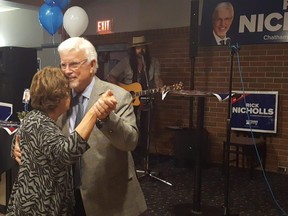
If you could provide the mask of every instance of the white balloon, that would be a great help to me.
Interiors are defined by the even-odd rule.
[[[63,17],[63,26],[66,31],[70,37],[76,37],[82,35],[85,31],[88,25],[89,21],[88,16],[84,9],[81,9],[83,8],[77,6],[73,6],[73,7],[68,8]]]

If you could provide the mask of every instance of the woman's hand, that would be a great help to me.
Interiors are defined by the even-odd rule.
[[[107,90],[104,94],[102,94],[100,98],[98,100],[94,105],[94,109],[97,115],[98,119],[103,120],[101,119],[106,119],[109,115],[111,111],[115,110],[117,103],[117,102],[111,90]]]
[[[20,136],[18,135],[16,135],[15,140],[15,142],[13,154],[15,158],[15,159],[20,166],[21,163],[21,152],[19,142],[20,144]]]

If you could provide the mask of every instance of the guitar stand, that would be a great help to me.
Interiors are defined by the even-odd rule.
[[[142,178],[147,176],[157,180],[170,186],[174,186],[169,182],[164,180],[156,176],[157,175],[159,175],[159,172],[153,171],[152,172],[149,168],[149,156],[148,153],[144,160],[145,165],[145,169],[143,170],[136,170],[136,173],[140,175],[136,175],[138,176],[138,179]]]
[[[137,175],[138,179],[145,177],[150,177],[157,180],[170,186],[174,186],[171,183],[164,180],[156,176],[157,175],[159,175],[159,172],[151,171],[149,168],[149,155],[150,141],[151,115],[152,105],[151,98],[149,97],[145,97],[145,100],[147,100],[149,105],[149,107],[147,113],[147,128],[146,147],[145,145],[146,149],[143,163],[144,165],[144,169],[142,170],[136,170]],[[141,112],[147,112],[145,111],[139,111]],[[141,114],[142,115],[144,113],[141,113]],[[143,97],[142,99],[144,99]]]

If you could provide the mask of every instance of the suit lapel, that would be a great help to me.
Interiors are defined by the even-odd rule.
[[[92,89],[89,101],[87,106],[86,113],[93,105],[105,91],[103,88],[103,84],[99,78],[97,77],[95,77],[95,83]]]
[[[69,123],[68,119],[69,111],[61,115],[58,119],[56,123],[60,128],[65,135],[69,135]]]

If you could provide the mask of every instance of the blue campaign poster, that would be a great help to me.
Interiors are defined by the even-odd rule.
[[[203,1],[199,18],[201,20],[199,24],[200,32],[199,42],[200,46],[213,45],[222,45],[228,39],[229,43],[237,43],[241,45],[248,44],[259,44],[284,43],[288,42],[288,38],[287,34],[288,30],[288,0],[231,0],[201,0]]]
[[[248,92],[232,91],[237,93],[237,97],[233,97],[232,101],[231,120],[230,124],[231,126],[231,130],[248,131],[267,133],[277,133],[277,121],[278,99],[278,91],[246,91]]]

